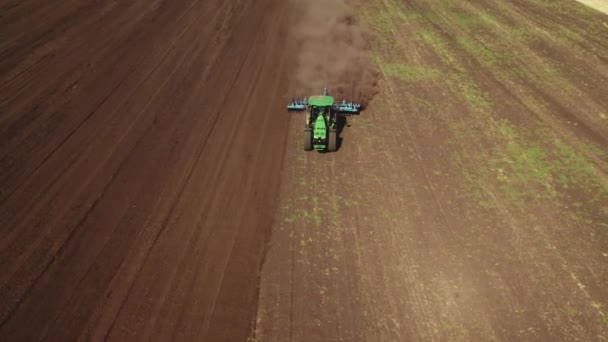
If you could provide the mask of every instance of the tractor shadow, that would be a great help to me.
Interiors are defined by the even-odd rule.
[[[355,114],[350,114],[346,115],[342,114],[343,115],[338,115],[336,119],[337,129],[336,151],[339,151],[342,145],[344,139],[342,135],[344,128],[350,127],[348,120],[350,116],[357,115]]]

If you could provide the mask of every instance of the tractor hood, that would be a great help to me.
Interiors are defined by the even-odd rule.
[[[314,139],[326,139],[327,130],[327,126],[325,120],[324,115],[320,114],[317,118],[315,122],[313,136]]]

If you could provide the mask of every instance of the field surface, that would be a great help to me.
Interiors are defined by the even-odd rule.
[[[289,0],[188,0],[78,1],[0,0],[0,341],[146,340],[219,341],[608,341],[608,16],[572,0],[360,0],[356,19],[371,30],[369,58],[380,73],[379,92],[361,115],[348,117],[338,153],[304,153],[302,143],[303,116],[283,111],[294,85],[297,56],[291,28],[295,13]]]
[[[282,93],[288,68],[286,50],[273,48],[285,45],[288,20],[287,8],[282,1],[183,1],[24,1],[0,1],[0,341],[71,340],[174,340],[244,341],[249,334],[255,310],[257,281],[265,240],[269,236],[289,118],[283,113]]]
[[[262,275],[256,330],[258,341],[600,341],[608,339],[608,105],[608,17],[573,1],[517,0],[506,1],[410,0],[369,0],[358,8],[358,18],[373,29],[374,40],[370,56],[381,72],[380,93],[360,116],[349,117],[338,154],[302,153],[301,148],[302,117],[292,118],[279,207]]]
[[[604,13],[608,13],[608,2],[607,2],[603,0],[577,0],[580,2],[586,5]]]

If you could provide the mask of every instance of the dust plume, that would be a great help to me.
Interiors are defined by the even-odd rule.
[[[377,82],[380,74],[368,56],[369,33],[356,22],[354,9],[358,5],[356,0],[290,0],[295,10],[295,20],[292,35],[297,44],[298,66],[296,77],[298,84],[298,89],[309,94],[319,94],[326,85],[338,101],[344,97],[356,101],[360,101],[365,105],[377,92]]]

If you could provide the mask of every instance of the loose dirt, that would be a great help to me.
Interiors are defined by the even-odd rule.
[[[378,93],[377,85],[379,78],[379,73],[368,54],[369,40],[369,32],[357,22],[355,15],[356,8],[350,5],[350,0],[288,0],[294,13],[294,21],[290,36],[296,44],[297,54],[297,59],[293,89],[299,93],[312,94],[320,93],[326,86],[332,89],[332,95],[340,99],[347,97],[355,99],[365,105]]]

